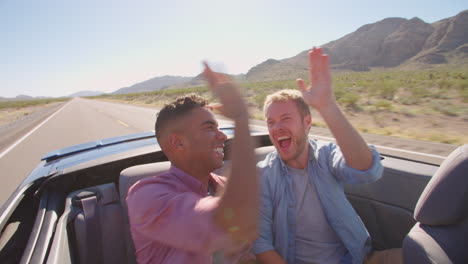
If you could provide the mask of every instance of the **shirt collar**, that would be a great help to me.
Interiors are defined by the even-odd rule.
[[[169,171],[172,174],[176,177],[182,182],[192,191],[203,196],[206,196],[208,192],[208,186],[202,183],[197,179],[189,174],[171,164]],[[212,173],[210,174],[209,183],[210,185],[215,186],[216,190],[219,184],[218,180],[215,179],[215,177]]]

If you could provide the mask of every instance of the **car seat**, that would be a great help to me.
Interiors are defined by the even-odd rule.
[[[415,209],[414,216],[417,222],[403,241],[403,252],[404,262],[413,264],[426,263],[468,263],[468,148],[468,144],[459,147],[450,154],[437,171],[428,184],[419,199]]]

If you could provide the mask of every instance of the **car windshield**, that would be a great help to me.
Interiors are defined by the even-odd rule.
[[[177,97],[189,93],[201,95],[216,103],[201,74],[201,61],[207,61],[215,71],[227,73],[240,87],[248,103],[252,132],[268,131],[263,111],[264,99],[270,94],[281,89],[297,89],[296,78],[302,78],[309,82],[307,50],[320,45],[329,56],[335,98],[349,120],[364,136],[367,142],[392,155],[410,158],[417,155],[426,162],[439,164],[457,146],[468,142],[468,65],[466,29],[466,4],[461,1],[443,4],[433,1],[412,4],[399,0],[376,5],[366,1],[340,2],[292,1],[285,3],[263,1],[151,1],[143,3],[99,1],[69,2],[8,1],[1,4],[0,28],[5,40],[0,51],[2,76],[0,82],[0,168],[2,172],[0,206],[42,160],[48,161],[80,152],[143,138],[154,138],[155,119],[160,108]],[[334,139],[320,114],[312,108],[311,138],[329,141]],[[232,122],[216,113],[224,133],[233,135]]]

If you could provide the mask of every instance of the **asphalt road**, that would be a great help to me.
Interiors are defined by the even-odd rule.
[[[82,99],[73,99],[54,112],[50,111],[49,117],[44,117],[42,122],[37,122],[38,124],[23,135],[12,137],[10,143],[0,147],[0,169],[1,173],[0,198],[0,205],[2,205],[15,189],[39,162],[42,156],[50,151],[69,146],[100,139],[146,131],[153,131],[157,110],[148,108],[112,103]],[[366,142],[374,144],[381,153],[411,159],[415,159],[430,163],[440,164],[447,155],[458,146],[435,143],[364,134]],[[333,139],[328,129],[312,127],[311,134],[313,138],[329,141]],[[265,130],[264,121],[253,121],[250,122],[254,128]],[[6,134],[1,133],[0,140],[9,141],[4,139]]]
[[[0,196],[0,206],[4,203],[22,181],[36,166],[44,155],[50,151],[69,146],[100,139],[146,131],[153,131],[157,110],[153,109],[82,99],[73,99],[53,113],[46,119],[33,128],[21,138],[11,142],[0,149],[0,169],[1,173]],[[2,133],[1,137],[6,136]]]

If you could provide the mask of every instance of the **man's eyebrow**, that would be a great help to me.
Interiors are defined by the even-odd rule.
[[[203,122],[202,121],[201,126],[210,125],[217,125],[217,122],[212,120],[207,120]]]
[[[293,111],[291,112],[282,113],[279,117],[282,118],[286,116],[290,116],[294,114],[295,113],[297,112]],[[266,119],[267,121],[272,119],[271,117],[267,117]]]
[[[294,113],[292,112],[288,112],[281,115],[282,116],[286,116],[291,115]]]
[[[280,117],[283,117],[293,115],[294,112],[288,112],[281,114]],[[272,118],[267,118],[270,119]]]

